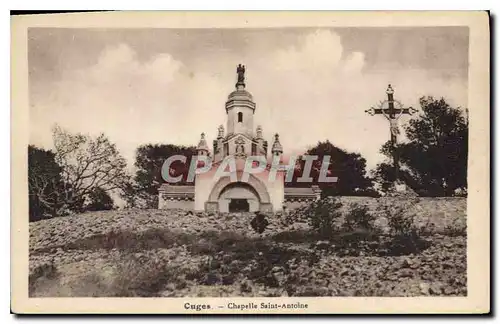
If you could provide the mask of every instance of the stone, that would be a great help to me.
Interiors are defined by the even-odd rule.
[[[430,290],[429,290],[432,295],[441,295],[442,293],[443,288],[443,284],[439,282],[435,282],[430,285]]]
[[[420,287],[420,292],[424,295],[430,295],[430,285],[428,283],[422,282],[421,284],[420,282],[419,289]]]
[[[414,275],[414,271],[413,273],[412,269],[406,268],[402,269],[401,270],[399,273],[399,276],[402,277],[413,277]]]

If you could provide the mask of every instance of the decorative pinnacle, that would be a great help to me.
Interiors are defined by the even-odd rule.
[[[271,150],[273,154],[279,154],[283,153],[283,149],[280,142],[279,141],[279,136],[277,132],[275,135],[275,139]]]
[[[204,150],[208,151],[208,146],[205,139],[205,133],[201,133],[201,138],[198,144],[198,145],[197,149],[200,150]]]
[[[263,130],[261,125],[258,125],[256,129],[257,137],[258,138],[262,138],[262,132]]]
[[[224,129],[223,125],[219,125],[218,130],[218,138],[220,138],[224,137]]]

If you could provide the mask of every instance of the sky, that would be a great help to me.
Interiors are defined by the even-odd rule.
[[[260,124],[270,147],[275,133],[279,133],[285,154],[299,154],[319,141],[328,140],[338,147],[361,154],[367,161],[368,170],[384,159],[378,150],[389,138],[388,121],[382,116],[370,116],[364,112],[386,98],[385,90],[390,82],[395,91],[395,99],[408,106],[419,109],[418,100],[421,96],[443,97],[454,107],[467,108],[468,60],[468,27],[381,28],[319,28],[233,29],[91,29],[31,28],[28,33],[30,143],[48,149],[52,148],[51,128],[57,123],[68,131],[94,135],[104,132],[133,166],[136,147],[150,143],[196,145],[204,131],[209,144],[215,138],[219,124],[226,125],[225,103],[236,82],[236,66],[241,63],[246,66],[246,88],[253,96],[257,106],[254,117],[255,127]],[[412,117],[402,116],[399,124],[404,125]]]

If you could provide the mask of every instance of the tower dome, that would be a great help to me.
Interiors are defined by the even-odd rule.
[[[251,93],[244,89],[237,89],[235,90],[229,94],[228,99],[228,101],[235,100],[249,101],[253,101],[253,97],[251,94]]]

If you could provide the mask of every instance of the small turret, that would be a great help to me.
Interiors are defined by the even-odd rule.
[[[197,147],[197,151],[198,155],[203,155],[208,156],[209,150],[205,137],[205,133],[201,133],[201,138],[199,142]]]
[[[218,134],[217,139],[220,139],[224,137],[224,129],[223,125],[220,125],[218,128]]]
[[[256,139],[262,139],[263,137],[263,130],[261,125],[258,125],[256,129]]]
[[[281,144],[279,141],[279,136],[276,132],[274,141],[271,152],[272,152],[273,157],[275,155],[280,155],[283,153],[283,149]]]

